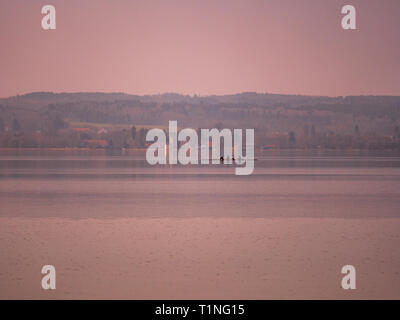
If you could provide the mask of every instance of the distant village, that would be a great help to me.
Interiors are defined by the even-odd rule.
[[[63,124],[61,129],[48,128],[31,132],[24,132],[16,119],[11,128],[7,126],[0,126],[0,148],[76,148],[99,149],[113,149],[146,148],[151,142],[146,142],[146,135],[151,126],[122,126],[110,127],[88,126],[77,126],[73,127]],[[354,134],[341,135],[333,132],[317,132],[314,126],[305,126],[301,132],[290,131],[286,133],[278,132],[269,133],[256,130],[255,141],[255,149],[343,149],[393,149],[400,150],[400,129],[396,127],[392,135],[362,134],[357,125],[354,129]],[[223,127],[223,123],[217,123],[215,127],[221,130]]]
[[[143,127],[138,129],[134,126],[129,128],[115,129],[91,127],[65,127],[57,129],[48,130],[37,130],[34,132],[24,132],[19,126],[17,119],[12,128],[6,126],[0,133],[0,147],[7,148],[87,148],[91,149],[124,148],[142,148],[146,147],[146,143],[145,139],[148,129]]]
[[[24,95],[0,99],[0,148],[73,148],[104,149],[145,148],[148,144],[146,140],[146,132],[152,128],[162,128],[167,131],[168,120],[176,120],[185,128],[249,129],[255,129],[255,149],[358,149],[379,150],[383,149],[400,150],[400,97],[372,96],[338,97],[315,97],[291,95],[261,94],[251,92],[232,95],[199,97],[171,94],[144,96],[129,95],[121,93],[62,93],[38,92]]]

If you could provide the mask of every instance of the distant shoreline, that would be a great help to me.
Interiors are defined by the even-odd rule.
[[[127,150],[140,151],[144,151],[148,148],[145,147],[129,148],[90,148],[86,147],[82,148],[74,147],[64,147],[66,148],[58,147],[25,147],[9,147],[3,148],[5,147],[0,147],[0,150],[61,150],[65,151],[67,150],[76,151],[80,150],[85,151],[102,150],[106,151],[107,150]]]
[[[58,147],[0,147],[0,151],[14,151],[18,150],[33,151],[39,150],[58,151],[146,151],[147,147],[121,148],[92,148],[84,147],[80,148],[76,147],[64,147],[66,148]],[[364,149],[342,148],[333,149],[327,148],[311,148],[307,149],[297,148],[274,148],[264,149],[261,147],[255,148],[258,152],[269,151],[323,151],[327,151],[334,152],[332,151],[344,152],[360,152],[373,151],[375,152],[380,151],[389,152],[387,151],[397,152],[400,154],[400,149],[382,148],[371,149],[365,148]]]

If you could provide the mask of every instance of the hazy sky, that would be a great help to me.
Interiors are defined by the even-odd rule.
[[[201,95],[235,93],[245,91],[322,95],[378,94],[387,95],[400,95],[400,0],[224,0],[45,0],[0,0],[0,97],[36,91],[68,92],[73,91],[114,91],[138,94],[173,92]],[[41,27],[41,7],[47,4],[55,5],[57,12],[57,30],[44,31]],[[353,4],[357,10],[357,30],[342,30],[341,25],[341,7],[346,4]]]

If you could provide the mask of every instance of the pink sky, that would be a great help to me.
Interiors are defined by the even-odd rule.
[[[400,0],[394,0],[300,0],[226,0],[67,0],[1,0],[0,5],[0,97],[36,91],[50,91],[61,92],[86,91],[123,92],[137,94],[172,92],[203,95],[236,93],[244,91],[320,95],[340,95],[367,94],[400,95]],[[357,9],[357,31],[343,30],[341,26],[341,6],[352,3]],[[55,5],[57,12],[57,30],[45,31],[41,28],[41,7],[46,4]]]

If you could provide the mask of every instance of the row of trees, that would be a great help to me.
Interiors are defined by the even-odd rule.
[[[0,147],[14,147],[19,148],[29,147],[33,148],[50,147],[64,148],[65,147],[90,147],[113,148],[121,148],[142,147],[146,147],[146,134],[149,129],[143,127],[137,130],[134,125],[130,130],[125,129],[119,130],[112,130],[98,133],[98,130],[77,131],[73,128],[64,128],[32,132],[24,132],[16,126],[11,130],[0,132]]]
[[[86,147],[121,148],[146,147],[146,135],[149,128],[142,126],[138,127],[134,126],[123,128],[113,127],[100,133],[98,129],[89,129],[83,132],[78,132],[60,117],[47,117],[42,126],[43,130],[27,133],[15,117],[7,127],[5,121],[0,116],[0,147]],[[284,148],[311,149],[315,148],[340,149],[400,149],[400,126],[395,126],[391,135],[382,135],[364,130],[356,123],[351,134],[338,131],[326,130],[318,130],[314,124],[306,124],[300,129],[289,130],[285,132],[269,130],[264,126],[256,127],[255,138],[256,147],[264,148]],[[228,126],[220,121],[211,126],[220,130]]]

